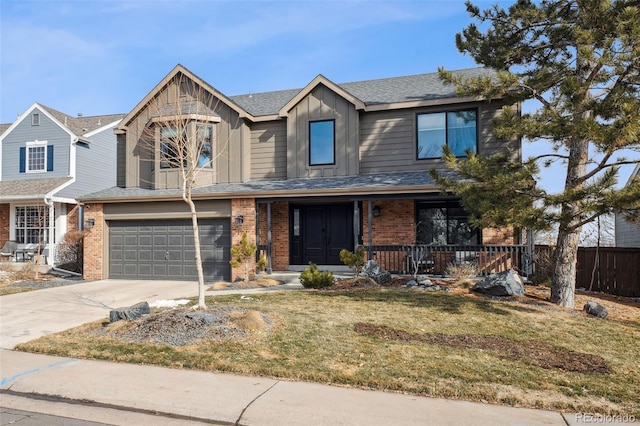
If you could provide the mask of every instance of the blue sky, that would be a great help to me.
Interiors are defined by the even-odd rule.
[[[171,1],[161,0],[139,1],[0,1],[0,123],[11,123],[35,101],[68,114],[96,115],[128,112],[179,62],[225,94],[233,95],[303,87],[319,73],[338,83],[437,71],[438,66],[454,69],[476,67],[472,59],[459,53],[455,47],[454,36],[471,22],[462,0],[334,1],[319,0],[277,1]],[[545,172],[543,184],[549,188],[560,187],[565,179],[551,169]],[[474,1],[482,8],[490,7],[495,1]],[[525,146],[525,157],[531,148]]]

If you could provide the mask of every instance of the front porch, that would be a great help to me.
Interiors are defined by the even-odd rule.
[[[480,232],[474,232],[458,216],[428,219],[433,224],[424,229],[425,217],[423,207],[427,200],[436,196],[414,196],[400,197],[370,197],[356,200],[343,198],[294,200],[256,200],[256,244],[258,248],[258,256],[265,256],[267,263],[266,272],[279,271],[301,271],[307,266],[309,259],[326,270],[343,270],[344,266],[336,254],[342,249],[353,250],[358,247],[365,247],[366,258],[376,260],[380,267],[392,273],[410,275],[416,272],[421,274],[444,275],[452,267],[474,267],[478,275],[488,275],[514,268],[524,275],[532,274],[532,253],[527,246],[518,244],[520,238],[511,230],[486,229]],[[461,244],[415,243],[425,234],[425,229],[434,236],[438,226],[445,229],[444,240],[449,238],[446,229],[454,229],[449,232],[459,238],[465,232],[470,243]],[[322,252],[324,242],[325,257],[317,256],[318,262],[307,253]],[[446,212],[447,205],[438,200],[437,208]],[[340,231],[328,229],[332,223],[339,225]],[[455,219],[457,228],[450,225]],[[321,261],[331,258],[331,262]]]

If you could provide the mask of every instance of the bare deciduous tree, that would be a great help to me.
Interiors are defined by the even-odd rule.
[[[182,200],[189,206],[193,231],[195,250],[195,257],[198,279],[198,298],[197,309],[206,309],[204,293],[204,276],[198,220],[198,215],[193,195],[194,189],[201,186],[209,185],[215,182],[216,160],[225,154],[231,132],[237,129],[240,118],[236,115],[234,123],[230,123],[232,114],[225,114],[225,106],[210,88],[206,88],[181,73],[177,73],[167,84],[166,88],[146,104],[150,118],[141,136],[141,140],[146,142],[146,152],[144,156],[150,163],[156,185],[161,173],[167,188],[177,187],[181,190]],[[224,126],[225,132],[220,131]]]

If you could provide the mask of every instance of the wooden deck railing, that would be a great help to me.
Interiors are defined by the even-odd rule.
[[[444,246],[422,245],[376,245],[370,246],[364,245],[369,257],[375,259],[380,267],[393,273],[404,274],[412,274],[417,267],[419,273],[436,274],[443,274],[450,265],[472,265],[476,267],[479,275],[487,275],[514,269],[525,275],[530,263],[529,257],[526,253],[526,245],[448,245]]]
[[[424,245],[363,245],[367,252],[367,258],[373,258],[381,268],[395,274],[404,274],[411,275],[417,267],[418,273],[435,274],[443,274],[449,265],[473,265],[477,270],[478,275],[486,275],[505,271],[509,269],[516,269],[523,275],[527,275],[531,261],[526,252],[526,245],[448,245],[444,246]],[[267,245],[258,245],[258,253],[267,256]]]

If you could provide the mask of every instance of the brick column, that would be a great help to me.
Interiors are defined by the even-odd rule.
[[[107,278],[103,274],[104,260],[104,240],[105,226],[103,210],[103,203],[85,205],[85,220],[94,219],[94,224],[93,228],[87,230],[84,239],[84,253],[83,278],[89,280],[99,280]]]
[[[10,204],[0,204],[0,248],[4,246],[4,245],[10,238]]]
[[[256,237],[255,233],[256,225],[256,220],[255,199],[251,198],[245,199],[231,199],[231,242],[232,246],[240,242],[243,233],[246,232],[248,243],[256,244]],[[244,279],[244,265],[237,268],[232,268],[231,275],[232,282],[237,278]],[[255,257],[252,257],[249,262],[249,279],[255,278]],[[236,226],[235,218],[239,215],[243,215],[243,222],[242,226]]]

